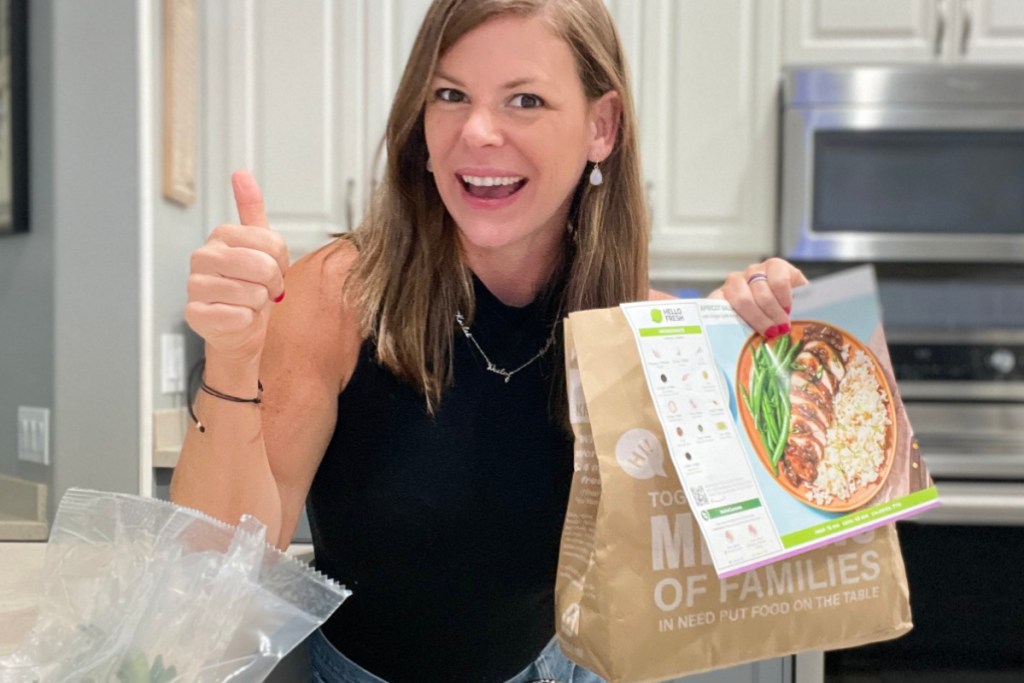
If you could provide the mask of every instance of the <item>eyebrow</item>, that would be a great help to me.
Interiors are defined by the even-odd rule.
[[[537,79],[526,77],[511,80],[501,85],[502,89],[510,90],[532,83],[537,82]],[[441,71],[436,71],[434,77],[448,81],[459,87],[465,87],[465,85],[457,79]]]

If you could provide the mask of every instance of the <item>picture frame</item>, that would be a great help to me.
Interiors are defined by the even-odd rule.
[[[163,158],[162,181],[163,196],[184,206],[192,206],[196,200],[198,159],[197,154],[198,124],[198,0],[164,0],[163,30],[164,62],[163,87]]]
[[[29,0],[0,0],[0,236],[29,231],[29,122],[28,54]]]

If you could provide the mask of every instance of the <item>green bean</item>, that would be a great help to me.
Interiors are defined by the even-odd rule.
[[[763,391],[763,373],[758,369],[752,380],[752,400],[754,408],[754,414],[757,415],[760,411],[762,391]]]
[[[773,472],[776,477],[779,476],[779,471],[778,466],[784,453],[786,444],[788,443],[788,429],[786,436],[777,440],[770,456],[770,460]]]
[[[770,417],[771,413],[766,413],[766,418],[765,423],[767,435],[769,437],[767,445],[776,443],[774,442],[779,438],[780,430],[778,423]]]
[[[751,398],[749,393],[745,387],[741,385],[740,389],[745,403],[746,403],[749,412],[752,416],[756,416],[756,412],[752,403]]]
[[[783,366],[791,371],[796,369],[792,364],[802,345],[800,344],[794,344],[788,351],[783,360]]]
[[[790,376],[794,369],[794,359],[802,345],[794,341],[789,334],[777,339],[773,346],[763,342],[754,347],[751,354],[750,389],[741,386],[744,399],[750,412],[775,475],[779,476],[779,463],[785,451],[791,429]]]

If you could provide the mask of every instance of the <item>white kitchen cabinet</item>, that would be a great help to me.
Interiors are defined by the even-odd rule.
[[[784,59],[786,64],[861,63],[893,63],[1024,62],[1024,3],[1019,0],[785,0]]]
[[[431,0],[368,0],[367,5],[367,49],[365,55],[365,71],[368,77],[362,95],[366,120],[366,159],[368,164],[363,170],[363,177],[369,179],[369,191],[379,182],[383,175],[386,159],[383,147],[383,140],[388,116],[393,98],[420,25]]]
[[[294,259],[329,241],[332,233],[348,231],[358,223],[368,203],[374,175],[381,172],[380,147],[391,99],[416,32],[429,0],[321,0],[297,3],[286,0],[204,3],[206,81],[202,126],[205,137],[207,214],[209,227],[235,219],[228,177],[238,167],[252,168],[265,193],[269,222],[285,237]]]
[[[1001,62],[1024,63],[1024,3],[1019,0],[960,0],[956,7],[958,14],[955,25],[959,27],[959,33],[955,33],[951,49],[964,62]]]
[[[270,222],[284,235],[295,258],[328,241],[330,233],[349,230],[358,222],[385,163],[380,145],[394,91],[429,0],[320,0],[296,4],[286,0],[204,3],[207,64],[203,126],[206,150],[207,215],[210,228],[235,216],[227,177],[234,168],[251,167],[264,188]],[[725,272],[773,252],[776,111],[781,25],[777,0],[608,0],[629,60],[640,121],[641,151],[653,222],[651,273],[653,279],[702,278],[719,279]]]
[[[642,36],[639,46],[643,80],[637,102],[645,179],[652,211],[651,279],[703,278],[717,281],[727,272],[774,252],[775,177],[781,25],[777,0],[644,0],[635,4],[641,8]]]
[[[604,0],[614,20],[629,68],[634,98],[639,99],[640,93],[643,88],[644,78],[643,52],[641,48],[644,43],[644,27],[643,20],[645,0]]]

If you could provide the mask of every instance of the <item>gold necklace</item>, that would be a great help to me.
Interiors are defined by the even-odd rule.
[[[507,370],[496,365],[492,362],[486,353],[476,340],[474,336],[466,325],[463,315],[458,311],[455,316],[455,320],[466,337],[481,355],[487,364],[486,370],[503,377],[506,384],[509,382],[512,376],[524,369],[544,356],[554,343],[557,324],[553,325],[550,335],[542,348],[532,357],[527,361],[518,367],[512,370]]]

